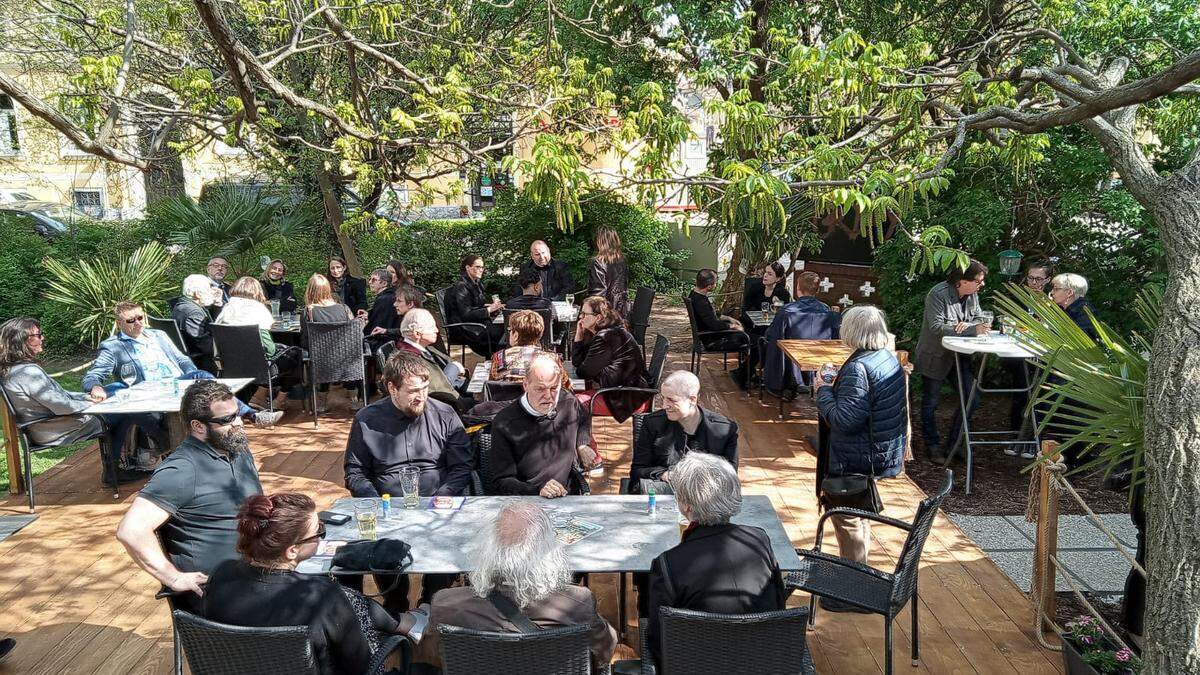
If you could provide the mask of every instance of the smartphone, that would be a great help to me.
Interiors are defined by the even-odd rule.
[[[327,525],[337,526],[344,525],[350,521],[350,516],[346,514],[329,511],[322,511],[318,513],[319,521]]]

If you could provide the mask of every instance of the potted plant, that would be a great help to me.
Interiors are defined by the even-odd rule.
[[[1075,621],[1065,624],[1066,632],[1061,634],[1063,661],[1067,675],[1130,675],[1140,672],[1142,664],[1139,658],[1128,648],[1117,647],[1103,631],[1098,621],[1089,616],[1080,616]]]

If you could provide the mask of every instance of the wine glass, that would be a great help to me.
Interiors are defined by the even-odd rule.
[[[765,301],[761,303],[761,311],[764,318],[769,316],[771,306],[770,302]]]
[[[132,363],[124,363],[119,367],[118,378],[128,387],[133,387],[138,381],[138,375],[136,366]]]

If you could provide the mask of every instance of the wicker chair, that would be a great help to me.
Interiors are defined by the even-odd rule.
[[[474,435],[473,442],[476,470],[472,477],[472,491],[477,495],[497,495],[493,481],[493,474],[491,462],[492,436],[490,430],[481,430]],[[591,495],[590,487],[581,469],[576,464],[572,468],[567,489],[569,495]]]
[[[827,510],[818,521],[815,550],[796,549],[803,565],[799,571],[787,573],[786,582],[789,587],[811,592],[809,623],[815,623],[816,596],[826,597],[853,605],[884,616],[886,661],[885,673],[892,674],[892,622],[901,611],[906,603],[910,604],[911,614],[912,663],[915,667],[919,661],[918,628],[918,571],[921,554],[939,508],[953,486],[953,472],[947,470],[938,493],[921,501],[912,524],[877,514],[853,509],[837,508]],[[821,552],[823,528],[827,519],[836,515],[854,516],[897,527],[909,532],[894,571],[890,574],[847,559]]]
[[[365,359],[370,357],[370,351],[363,339],[364,319],[355,319],[344,322],[307,322],[305,326],[308,348],[305,358],[308,382],[310,391],[314,428],[318,428],[317,385],[335,383],[359,381],[362,399],[366,401],[366,378]]]
[[[640,393],[649,395],[650,411],[652,411],[654,398],[659,389],[667,355],[670,347],[670,340],[661,334],[656,334],[656,340],[653,355],[647,373],[648,382],[647,387],[633,387],[621,386],[601,388],[594,392],[589,402],[589,411],[594,417],[596,404],[601,397],[618,394]]]
[[[182,354],[189,354],[188,349],[184,341],[178,325],[172,318],[166,318],[147,315],[147,321],[150,328],[165,332]]]
[[[437,626],[441,638],[440,647],[443,664],[443,675],[476,675],[480,673],[519,673],[523,675],[590,675],[591,669],[589,625],[584,624],[543,630],[535,633],[511,633],[480,631],[444,624]]]
[[[221,378],[254,378],[254,383],[268,388],[268,409],[273,411],[274,383],[280,374],[276,363],[289,350],[281,346],[273,357],[268,357],[261,340],[259,327],[254,325],[225,325],[213,323],[211,327],[217,358],[221,366]]]
[[[693,308],[689,298],[684,296],[683,301],[688,317],[693,341],[690,366],[692,372],[698,374],[703,354],[708,353],[718,353],[722,354],[724,368],[728,368],[727,359],[729,353],[737,353],[740,363],[746,360],[749,347],[749,338],[744,331],[733,329],[714,331],[700,331],[697,325]],[[710,338],[725,337],[734,337],[741,336],[740,343],[737,348],[709,348],[703,340]]]
[[[514,401],[518,399],[522,396],[524,391],[522,382],[518,381],[504,380],[488,380],[484,382],[484,388],[485,400],[501,402],[506,401]]]
[[[806,640],[806,629],[809,613],[804,607],[744,615],[718,614],[666,607],[661,607],[661,645],[662,675],[725,675],[729,673],[796,674],[815,674],[815,670]],[[643,673],[655,671],[649,665],[650,657],[643,639]]]
[[[243,673],[254,673],[258,675],[297,675],[317,673],[315,655],[309,638],[310,630],[308,626],[253,628],[227,625],[203,619],[182,610],[173,610],[173,619],[191,672],[195,675],[239,675]],[[408,671],[411,659],[411,649],[405,636],[392,636],[373,656],[367,675],[385,672],[384,663],[389,655],[400,648],[403,673]]]
[[[637,288],[628,320],[629,324],[629,330],[643,350],[643,358],[645,358],[645,340],[646,332],[649,326],[653,303],[657,292],[653,289],[643,286]]]

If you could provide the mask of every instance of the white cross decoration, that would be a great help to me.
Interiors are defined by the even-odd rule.
[[[864,297],[869,297],[873,292],[877,290],[876,288],[872,286],[868,279],[864,284],[857,288],[862,293]]]
[[[826,276],[820,281],[819,285],[823,292],[828,293],[830,289],[834,287],[835,284],[831,282],[828,276]]]
[[[915,281],[917,277],[911,273],[907,275],[906,274],[905,279],[907,283],[911,284]]]
[[[804,270],[805,268],[805,261],[801,260],[802,261],[797,261],[795,264],[795,269],[798,270]]]
[[[853,304],[853,302],[848,296],[848,294],[844,294],[837,302],[844,307],[848,306]]]

